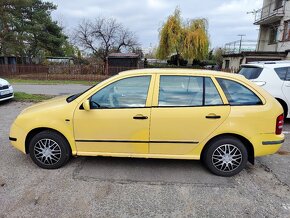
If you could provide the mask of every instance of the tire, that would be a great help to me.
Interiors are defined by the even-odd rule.
[[[67,163],[71,156],[71,150],[69,145],[66,139],[61,135],[53,131],[44,131],[37,134],[33,137],[29,143],[29,150],[30,156],[34,163],[40,167],[46,169],[55,169],[59,168],[63,166]]]
[[[288,115],[288,108],[287,104],[283,101],[282,100],[276,99],[280,104],[282,107],[283,108],[284,120],[285,121]]]
[[[211,172],[219,176],[228,177],[233,176],[237,174],[244,169],[247,163],[248,159],[248,155],[247,150],[245,146],[241,141],[236,138],[232,137],[220,137],[211,142],[205,152],[204,159],[204,163]]]
[[[283,108],[284,120],[285,121],[287,117],[288,113],[288,111],[287,106],[283,105],[285,106],[282,105]]]

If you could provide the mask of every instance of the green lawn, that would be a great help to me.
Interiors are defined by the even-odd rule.
[[[83,81],[65,80],[42,80],[20,79],[7,79],[12,85],[15,84],[31,84],[48,85],[66,84],[75,84],[90,85],[94,85],[100,82],[94,81]]]
[[[31,102],[39,102],[50,99],[56,96],[43,95],[39,94],[29,94],[22,92],[15,92],[14,95],[14,100],[18,101]]]

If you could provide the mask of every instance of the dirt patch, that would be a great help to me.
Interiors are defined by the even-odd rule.
[[[283,150],[279,150],[278,152],[277,150],[277,154],[282,155],[290,155],[290,152],[288,151]]]

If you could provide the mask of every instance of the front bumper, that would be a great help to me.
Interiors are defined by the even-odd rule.
[[[14,123],[13,123],[11,127],[10,132],[9,139],[12,145],[19,150],[24,153],[26,153],[25,144],[26,134],[27,132],[21,128],[19,127]]]
[[[3,101],[8,100],[14,98],[14,94],[12,86],[11,85],[8,89],[0,90],[0,101]]]

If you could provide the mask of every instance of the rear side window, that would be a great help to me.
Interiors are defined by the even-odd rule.
[[[161,76],[160,78],[159,97],[159,101],[158,105],[161,106],[199,106],[203,105],[203,77],[180,76]]]
[[[225,94],[230,104],[230,105],[234,106],[243,105],[260,105],[263,103],[262,102],[258,96],[253,92],[249,89],[247,88],[243,85],[237,82],[230,80],[218,78],[219,79],[217,79]]]
[[[159,96],[158,105],[162,107],[163,106],[173,106],[177,107],[188,106],[221,105],[223,103],[219,94],[214,84],[210,78],[199,77],[189,76],[161,76],[160,79]]]
[[[218,91],[217,91],[216,87],[213,82],[211,78],[205,78],[205,100],[204,104],[207,105],[219,105],[223,104],[223,103],[220,96]]]
[[[240,71],[239,70],[239,74],[243,75],[245,78],[250,79],[257,79],[260,75],[263,69],[258,67],[251,67],[253,66],[249,67],[248,66],[246,67],[242,67]]]
[[[285,81],[286,80],[287,70],[288,72],[288,67],[279,67],[281,68],[276,68],[274,69],[277,74],[281,80]]]
[[[286,80],[286,81],[290,81],[290,68],[287,73]]]

